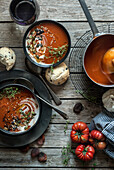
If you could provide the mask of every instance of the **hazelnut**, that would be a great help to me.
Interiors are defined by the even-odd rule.
[[[76,103],[73,108],[73,111],[78,114],[79,113],[83,110],[83,105],[80,103]]]
[[[45,141],[45,136],[43,134],[39,139],[38,137],[37,144],[39,145],[43,145]]]
[[[31,152],[31,157],[36,157],[39,153],[39,148],[33,148]]]
[[[47,160],[47,155],[45,153],[41,152],[38,154],[38,161],[41,162],[46,162]]]
[[[28,152],[29,148],[30,149],[29,145],[27,145],[20,148],[21,153],[22,152],[26,152],[24,153]]]

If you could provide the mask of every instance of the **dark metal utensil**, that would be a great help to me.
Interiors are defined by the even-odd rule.
[[[47,88],[54,101],[56,105],[60,105],[62,103],[58,96],[55,94],[45,81],[41,75],[42,69],[42,68],[32,64],[32,62],[30,62],[26,57],[25,62],[25,63],[28,69],[33,73],[39,76],[40,78],[43,82]]]
[[[62,111],[55,106],[50,103],[38,95],[36,93],[36,95],[38,98],[49,106],[62,116],[63,118],[67,120],[69,118],[67,114]],[[26,86],[32,90],[34,93],[34,87],[32,83],[27,79],[22,77],[18,77],[20,78],[16,78],[14,81],[14,83],[18,83]]]

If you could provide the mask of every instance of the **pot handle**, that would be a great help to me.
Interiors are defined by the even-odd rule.
[[[95,35],[98,34],[99,32],[94,21],[93,20],[93,19],[90,13],[86,4],[84,0],[78,0],[82,8],[89,23],[91,29],[93,33],[93,37],[97,36]]]

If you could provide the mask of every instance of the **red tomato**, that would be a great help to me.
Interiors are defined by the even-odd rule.
[[[87,123],[81,122],[77,122],[73,124],[72,129],[70,136],[73,142],[79,143],[83,143],[87,142],[89,134],[89,129],[86,124]]]
[[[88,144],[85,148],[85,145],[82,145],[82,144],[78,146],[77,147],[75,151],[75,155],[76,154],[78,158],[84,161],[90,161],[92,158],[93,160],[93,158],[95,151],[93,147],[89,145]]]
[[[89,141],[94,147],[101,150],[105,148],[106,146],[105,137],[100,131],[96,130],[92,130],[89,136],[90,136]]]

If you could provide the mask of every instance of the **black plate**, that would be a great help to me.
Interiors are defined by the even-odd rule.
[[[38,138],[44,133],[48,126],[51,118],[52,113],[52,109],[44,103],[41,100],[41,112],[39,120],[35,127],[32,128],[28,133],[21,135],[13,136],[7,135],[1,132],[0,135],[0,145],[2,145],[10,147],[17,147],[21,146],[26,145],[34,141]],[[0,87],[5,84],[7,83],[5,82],[9,82],[11,83],[14,79],[18,77],[22,77],[26,78],[32,82],[37,93],[42,97],[47,100],[51,102],[50,96],[48,91],[47,89],[41,80],[37,77],[28,72],[21,70],[13,70],[8,72],[6,71],[0,72]]]

